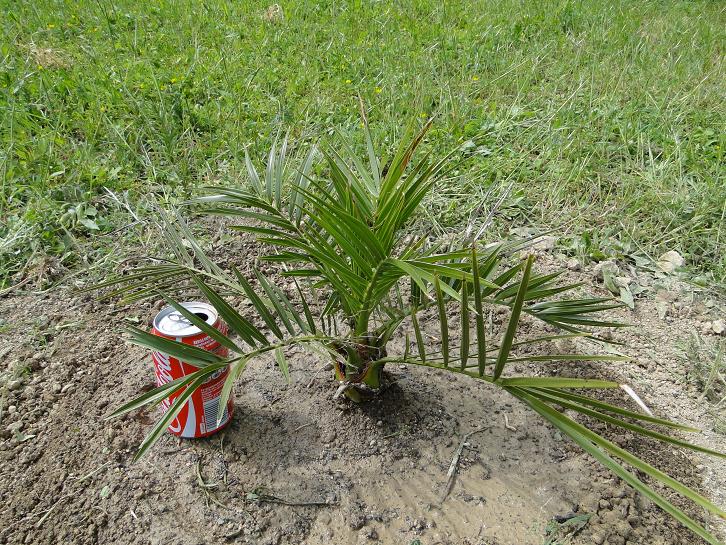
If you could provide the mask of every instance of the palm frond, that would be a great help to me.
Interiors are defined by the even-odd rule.
[[[722,518],[726,518],[726,513],[710,501],[681,483],[630,453],[561,413],[529,393],[527,389],[510,389],[510,393],[524,401],[553,424],[572,438],[578,435],[591,443],[584,449],[592,455],[595,446],[602,454],[603,450],[620,458],[630,465],[669,487],[701,506]],[[655,502],[666,511],[670,508],[659,500]],[[680,517],[685,515],[681,513],[678,517],[679,521],[690,527],[689,523]],[[628,478],[622,477],[628,482]],[[723,456],[720,452],[716,454]]]

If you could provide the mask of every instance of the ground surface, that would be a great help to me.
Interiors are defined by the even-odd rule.
[[[422,222],[435,236],[454,231],[503,196],[492,232],[496,239],[516,225],[519,237],[557,226],[554,250],[588,263],[609,258],[649,268],[665,250],[678,250],[697,284],[712,287],[724,280],[723,223],[725,210],[723,77],[726,12],[719,2],[470,1],[344,2],[172,2],[0,1],[0,282],[0,543],[183,543],[232,542],[264,544],[387,543],[407,545],[543,543],[553,515],[592,515],[573,543],[691,544],[694,539],[593,464],[518,403],[482,386],[417,369],[389,368],[391,387],[368,407],[331,400],[334,387],[324,364],[302,353],[292,358],[292,382],[287,386],[268,360],[253,364],[235,391],[236,414],[230,428],[213,439],[182,443],[167,436],[142,462],[129,462],[154,415],[136,415],[111,423],[102,416],[152,382],[148,355],[124,343],[118,328],[127,319],[145,325],[156,311],[149,305],[116,310],[70,290],[84,276],[104,277],[135,252],[156,250],[146,225],[156,203],[175,204],[208,183],[245,184],[244,148],[258,161],[278,133],[290,131],[292,154],[323,137],[336,146],[335,130],[352,133],[359,126],[357,93],[364,99],[376,143],[384,153],[407,124],[437,118],[423,146],[438,155],[461,143],[462,167],[424,203]],[[725,394],[709,381],[724,302],[711,292],[645,271],[621,267],[619,278],[630,277],[637,310],[619,313],[638,327],[614,333],[635,361],[618,365],[562,367],[573,374],[596,374],[629,381],[657,413],[705,429],[695,441],[723,450],[725,423],[714,407]],[[726,505],[724,465],[602,429],[648,460]],[[448,467],[463,435],[483,428],[469,438],[451,494],[441,503]],[[571,272],[572,279],[597,284],[589,268]],[[224,247],[220,251],[243,260],[248,252]],[[545,254],[538,266],[552,268],[554,256]]]
[[[130,457],[156,415],[135,414],[117,421],[105,422],[102,416],[153,382],[148,353],[126,344],[117,329],[126,319],[146,324],[156,312],[150,303],[122,309],[99,304],[90,297],[59,288],[46,294],[16,293],[0,299],[0,353],[3,363],[2,411],[0,418],[0,543],[163,543],[338,544],[511,545],[546,543],[546,529],[555,515],[592,515],[572,544],[693,544],[695,538],[587,458],[530,411],[501,392],[435,371],[391,367],[387,391],[368,406],[354,406],[332,397],[335,387],[325,363],[303,353],[291,356],[292,380],[287,385],[270,360],[253,363],[235,389],[235,418],[225,431],[208,440],[182,441],[166,435],[142,461],[132,465]],[[724,302],[664,275],[630,271],[631,277],[647,288],[636,300],[636,310],[615,313],[638,326],[613,333],[633,362],[592,366],[563,364],[572,375],[595,374],[628,381],[656,413],[704,429],[691,440],[721,450],[725,441],[710,404],[691,381],[695,369],[681,355],[681,345],[691,334],[708,330]],[[601,430],[657,466],[712,497],[719,506],[726,503],[726,468],[723,462],[632,439],[627,434]],[[477,430],[464,448],[456,480],[447,498],[441,503],[450,462],[464,434]],[[567,273],[594,286],[590,291],[604,293],[589,269]],[[549,269],[563,262],[545,253],[537,260],[539,269]],[[713,347],[719,338],[711,332],[703,335],[704,346]],[[514,371],[536,373],[548,370],[526,367]]]
[[[726,15],[723,3],[706,0],[642,1],[550,0],[533,2],[480,0],[376,2],[263,1],[187,1],[0,0],[0,227],[0,288],[23,280],[50,253],[69,265],[94,263],[113,252],[112,237],[94,238],[135,221],[120,204],[125,198],[138,216],[148,215],[149,195],[167,204],[185,198],[195,188],[210,182],[235,183],[244,175],[244,149],[248,146],[254,159],[264,156],[276,134],[289,130],[297,147],[322,138],[336,142],[333,131],[354,132],[359,128],[358,92],[368,105],[372,131],[383,154],[407,125],[437,116],[426,145],[439,154],[462,142],[469,159],[466,178],[441,189],[427,207],[436,228],[460,225],[490,190],[495,197],[513,184],[503,207],[512,223],[533,222],[539,227],[565,225],[571,238],[561,245],[584,255],[657,255],[676,248],[690,265],[724,280],[726,255],[723,251],[725,118],[723,106]]]

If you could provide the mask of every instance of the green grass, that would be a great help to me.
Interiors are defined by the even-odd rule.
[[[710,1],[569,1],[335,2],[325,6],[312,0],[281,3],[285,18],[266,18],[267,2],[92,1],[0,0],[0,111],[0,286],[20,279],[43,255],[57,255],[65,265],[98,260],[114,237],[93,238],[132,221],[102,188],[109,188],[143,214],[153,193],[162,202],[180,199],[207,182],[238,183],[244,176],[243,149],[262,154],[280,129],[302,140],[320,137],[333,127],[346,131],[359,127],[357,92],[367,101],[373,133],[385,147],[413,119],[438,116],[427,145],[443,149],[469,139],[467,174],[446,185],[427,209],[441,228],[453,228],[465,220],[491,187],[497,193],[514,184],[501,214],[513,224],[546,227],[568,224],[567,231],[594,243],[603,254],[639,252],[654,256],[667,249],[678,249],[695,269],[713,273],[720,283],[726,274],[724,148],[724,53],[726,14],[722,3]]]

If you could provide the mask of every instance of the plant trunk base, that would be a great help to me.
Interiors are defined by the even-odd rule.
[[[334,364],[334,371],[336,380],[340,382],[349,381],[350,387],[343,392],[347,398],[356,403],[361,403],[371,400],[377,393],[381,386],[381,378],[383,369],[383,365],[379,365],[367,368],[361,375],[346,376],[345,364],[336,361]]]

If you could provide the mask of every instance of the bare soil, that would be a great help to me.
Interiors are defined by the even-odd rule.
[[[182,440],[166,435],[141,462],[131,463],[132,454],[157,415],[140,413],[109,422],[103,416],[154,382],[149,353],[125,343],[119,330],[125,319],[147,324],[156,312],[151,302],[124,309],[98,303],[91,297],[62,288],[40,294],[17,291],[0,299],[0,351],[2,378],[0,425],[0,543],[162,544],[245,543],[263,545],[299,544],[504,545],[546,543],[554,516],[592,515],[577,536],[560,535],[560,544],[698,544],[693,535],[597,465],[521,403],[492,387],[433,370],[390,366],[386,390],[369,404],[358,406],[332,396],[335,390],[328,364],[302,351],[290,355],[292,378],[288,385],[270,359],[253,362],[235,388],[235,416],[225,431],[205,440]],[[637,300],[635,313],[625,309],[612,313],[636,327],[612,332],[633,362],[591,365],[570,363],[557,366],[573,376],[597,375],[629,382],[656,414],[704,429],[689,439],[722,450],[725,438],[714,430],[713,414],[697,389],[685,380],[689,369],[679,347],[687,336],[717,317],[721,303],[683,283],[648,273],[635,273],[648,290]],[[604,426],[597,429],[721,504],[726,504],[726,466],[723,461],[644,441]],[[476,431],[464,446],[454,485],[443,502],[448,469],[464,435]],[[584,280],[590,293],[605,293],[588,269],[568,272],[569,280]],[[564,265],[557,258],[543,253],[536,264],[541,271]],[[523,366],[512,373],[548,373],[558,369]],[[666,315],[660,319],[655,300],[657,293],[666,300]],[[708,517],[700,520],[725,535]],[[704,336],[707,343],[717,342],[714,333]]]

